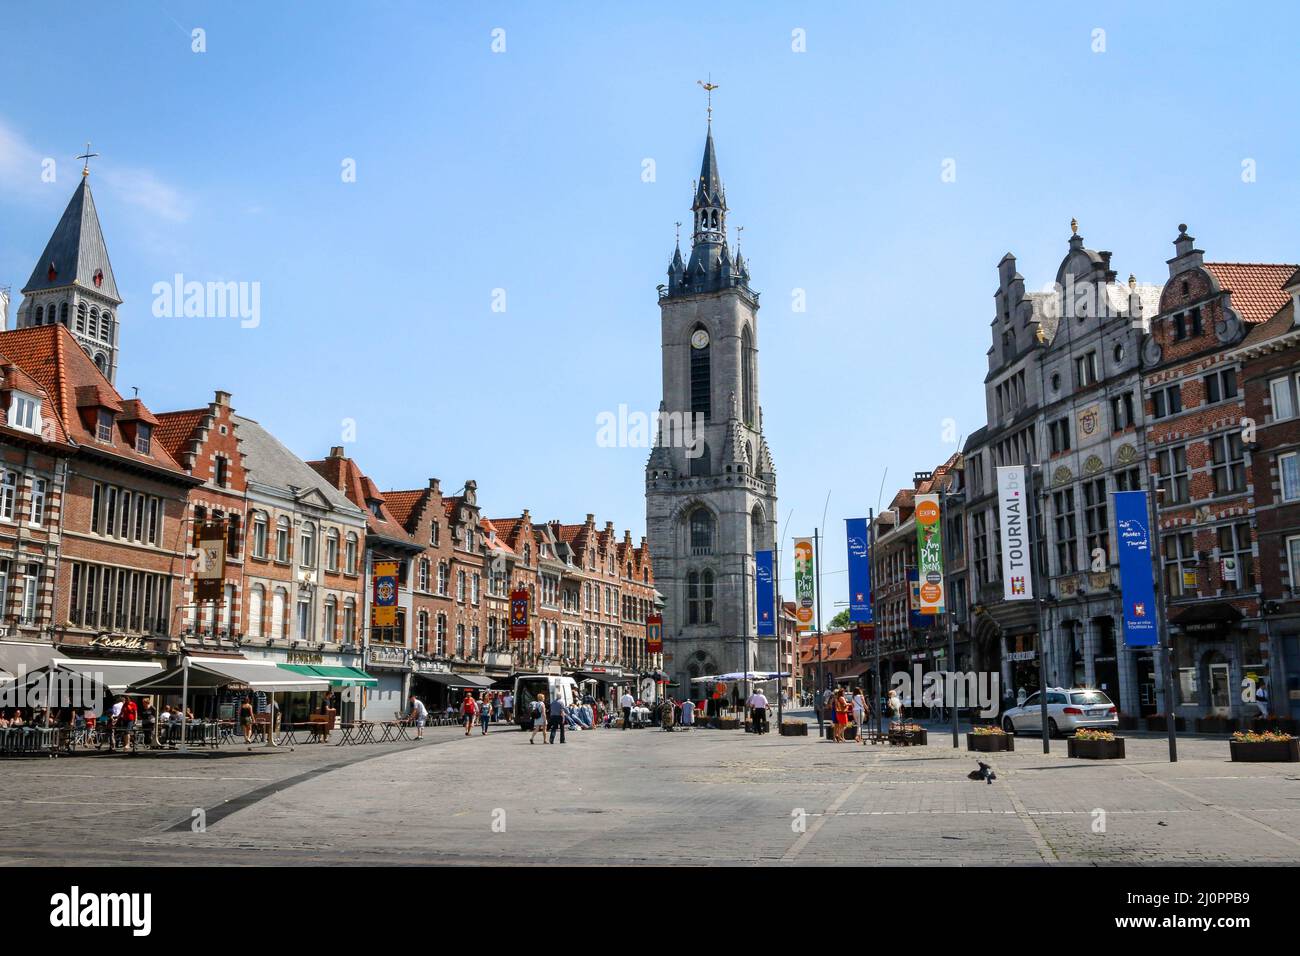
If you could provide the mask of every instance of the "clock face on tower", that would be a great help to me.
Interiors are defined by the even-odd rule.
[[[707,331],[703,329],[698,329],[693,334],[691,338],[691,344],[694,349],[702,349],[708,346],[710,341],[709,335]]]

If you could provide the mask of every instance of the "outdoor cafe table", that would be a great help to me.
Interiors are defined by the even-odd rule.
[[[375,724],[371,721],[357,721],[355,722],[345,723],[341,725],[343,732],[336,746],[341,746],[351,744],[375,743]]]
[[[380,739],[376,742],[390,742],[398,740],[409,740],[411,738],[407,732],[407,724],[403,721],[398,720],[396,721],[385,721],[380,724]]]

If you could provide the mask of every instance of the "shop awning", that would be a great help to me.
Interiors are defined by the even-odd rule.
[[[415,676],[435,682],[451,688],[461,688],[484,689],[491,688],[494,683],[492,679],[477,675],[471,675],[451,673],[416,673]]]
[[[592,680],[605,683],[624,684],[634,681],[634,677],[622,674],[616,675],[604,672],[584,671],[574,671],[571,676],[576,680],[581,681]]]
[[[132,684],[160,674],[164,668],[160,663],[148,661],[117,661],[72,659],[68,658],[57,662],[57,672],[71,672],[101,685],[114,694],[121,694]]]
[[[188,687],[192,690],[214,690],[220,687],[235,685],[266,692],[305,692],[327,690],[330,684],[326,679],[302,674],[272,662],[237,659],[191,657],[189,661]],[[131,686],[131,690],[140,692],[167,691],[180,691],[185,683],[184,666],[177,666],[164,673],[138,681]]]
[[[847,671],[839,675],[834,679],[838,682],[847,682],[859,679],[864,674],[871,669],[871,664],[863,664]]]
[[[15,680],[20,670],[29,673],[45,667],[53,660],[63,660],[67,657],[48,643],[17,642],[0,641],[0,683]]]
[[[332,687],[376,687],[379,680],[360,669],[346,666],[330,665],[315,665],[283,664],[280,667],[308,677],[318,677],[329,681]]]

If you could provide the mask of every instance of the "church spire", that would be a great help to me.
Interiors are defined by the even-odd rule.
[[[700,175],[693,202],[694,222],[693,245],[702,242],[722,244],[725,236],[726,199],[718,169],[715,149],[710,125],[707,134]]]

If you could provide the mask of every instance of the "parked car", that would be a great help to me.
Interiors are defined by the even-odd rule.
[[[1053,736],[1084,728],[1095,729],[1118,729],[1118,709],[1104,692],[1089,688],[1049,688],[1047,692],[1048,732]],[[1027,698],[1023,704],[1007,710],[1002,718],[1002,727],[1008,733],[1041,733],[1041,711],[1040,694],[1036,692]]]

